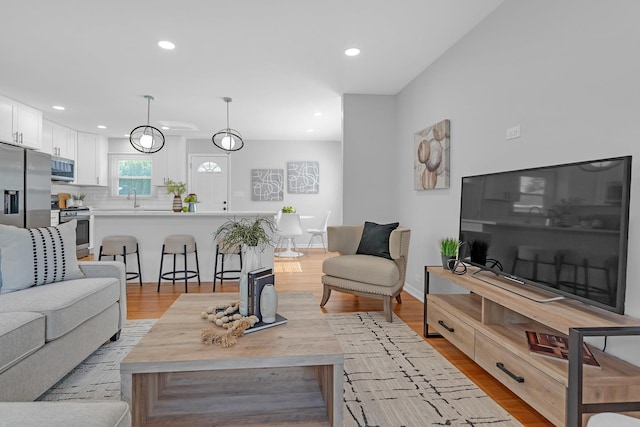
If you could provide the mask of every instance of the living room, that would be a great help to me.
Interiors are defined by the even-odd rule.
[[[635,23],[640,7],[636,2],[619,0],[611,3],[592,1],[541,1],[507,0],[397,94],[375,95],[343,94],[343,119],[341,207],[343,224],[358,224],[370,219],[380,223],[397,221],[410,227],[413,235],[405,289],[413,295],[422,296],[423,266],[439,264],[438,240],[445,235],[455,235],[458,230],[461,176],[627,155],[638,156],[635,143],[640,134],[637,124],[640,60],[633,53],[640,31]],[[413,133],[443,119],[451,119],[451,177],[449,190],[415,191],[413,184]],[[637,173],[633,165],[632,177],[628,260],[634,260],[640,244],[640,232],[634,227],[638,196]],[[640,318],[640,289],[633,283],[640,267],[629,261],[625,314]],[[632,340],[611,340],[609,351],[640,365],[639,349]],[[520,125],[521,137],[511,140],[506,139],[505,130]],[[436,281],[433,285],[437,292],[454,291],[449,282]]]

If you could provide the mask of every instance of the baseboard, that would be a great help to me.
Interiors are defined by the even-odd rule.
[[[424,303],[423,296],[423,290],[421,289],[417,289],[405,282],[405,284],[403,290],[420,301]]]

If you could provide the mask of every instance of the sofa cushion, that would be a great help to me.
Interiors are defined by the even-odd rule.
[[[39,312],[46,316],[46,327],[45,338],[47,342],[55,339],[67,333],[88,319],[101,312],[119,300],[120,294],[120,281],[116,278],[86,278],[54,283],[46,286],[33,287],[21,291],[0,295],[0,312],[25,311]]]
[[[0,427],[39,427],[43,426],[52,427],[131,427],[131,415],[127,403],[119,401],[68,401],[66,402],[0,402]]]
[[[356,254],[369,255],[392,259],[389,250],[389,240],[391,232],[399,226],[399,222],[387,224],[378,224],[371,222],[365,222],[360,242]]]
[[[9,313],[0,313],[0,374],[44,345],[45,341],[45,317],[42,313],[28,312],[13,312]]]
[[[85,277],[78,266],[76,255],[76,220],[53,227],[47,227],[27,229],[4,225],[0,225],[0,293],[6,293],[28,288],[35,285],[40,285]]]
[[[390,287],[396,284],[401,276],[397,265],[394,261],[375,256],[367,255],[342,255],[325,259],[322,266],[323,273],[327,275],[354,281]]]

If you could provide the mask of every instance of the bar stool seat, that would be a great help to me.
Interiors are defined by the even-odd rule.
[[[242,255],[240,247],[236,245],[225,249],[224,237],[220,237],[216,244],[216,253],[214,263],[214,270],[213,287],[212,291],[215,292],[217,280],[220,280],[222,286],[224,280],[239,280],[242,269]],[[239,258],[240,269],[229,269],[225,270],[225,257],[237,255]],[[220,271],[218,271],[218,261],[220,257]]]
[[[158,281],[157,292],[160,292],[161,279],[171,280],[174,285],[176,280],[184,280],[185,286],[185,293],[188,293],[188,279],[197,277],[199,287],[201,283],[200,280],[198,259],[196,242],[194,237],[190,235],[170,235],[165,238],[163,243]],[[163,261],[165,255],[173,255],[173,270],[169,271],[163,273]],[[190,252],[195,254],[196,270],[188,270],[187,256]],[[183,255],[183,270],[176,270],[176,255]]]
[[[126,280],[131,280],[139,277],[140,286],[142,286],[141,270],[140,265],[140,258],[137,239],[133,236],[125,235],[117,235],[113,236],[108,236],[103,238],[100,248],[98,260],[102,260],[102,256],[112,256],[114,261],[117,256],[122,256],[125,266],[126,276]],[[127,271],[127,255],[135,253],[137,258],[138,272]]]

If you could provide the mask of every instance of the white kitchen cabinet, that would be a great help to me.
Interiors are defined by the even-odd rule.
[[[0,96],[0,141],[29,148],[40,150],[42,147],[42,112],[26,105],[17,102],[8,98]]]
[[[177,182],[180,181],[187,182],[186,153],[186,138],[182,137],[174,137],[168,136],[166,139],[164,147],[157,153],[152,154],[153,163],[152,180],[152,185],[162,186],[166,185],[166,181],[170,179]]]
[[[77,131],[47,120],[43,120],[42,133],[42,151],[46,152],[54,156],[70,159],[75,161],[77,156],[76,152],[77,142]]]
[[[108,182],[108,159],[107,155],[108,147],[108,141],[106,137],[100,135],[82,132],[78,132],[76,171],[76,184],[80,185],[103,186],[107,186]]]

